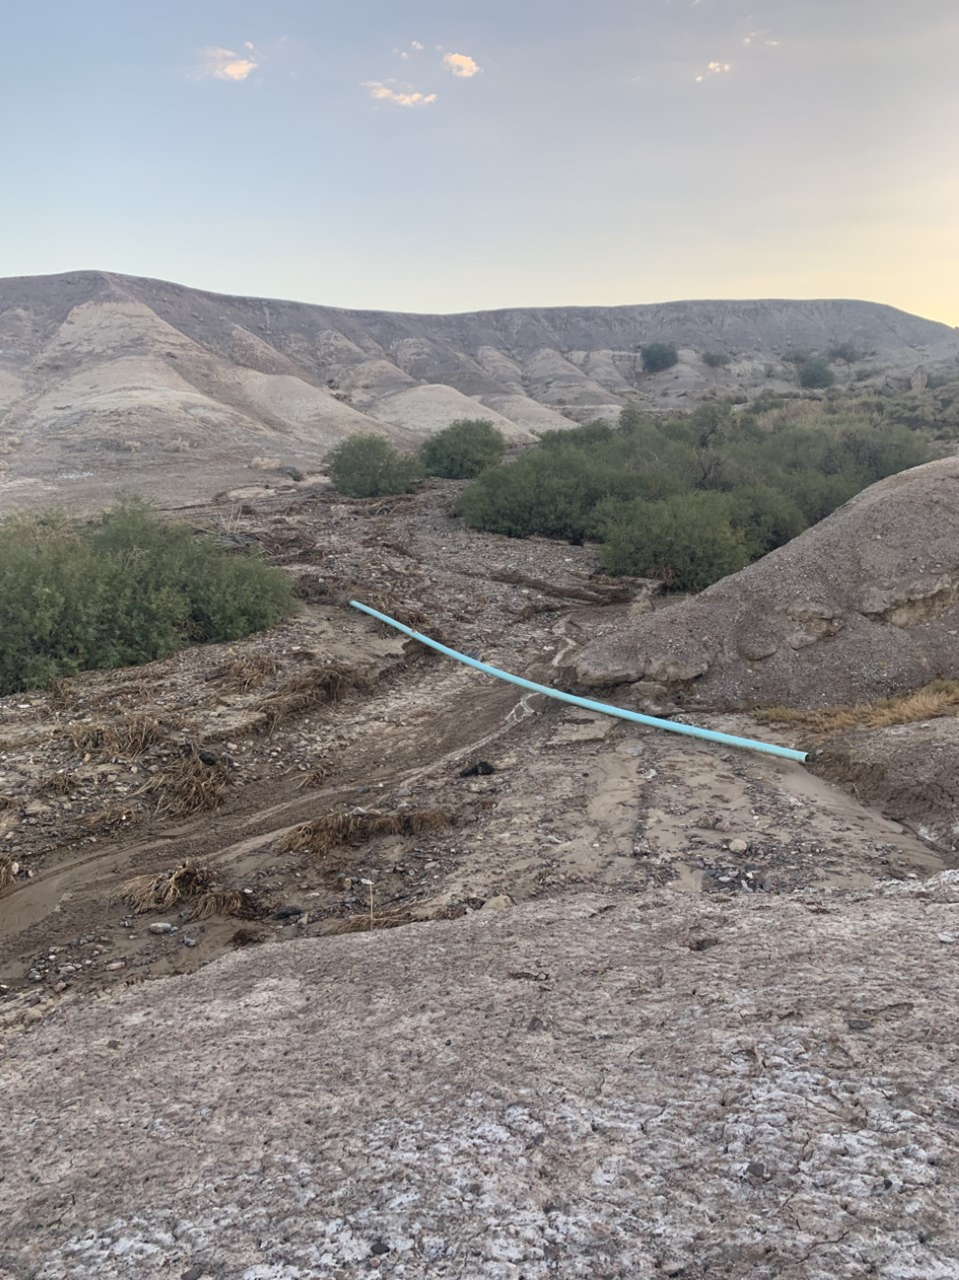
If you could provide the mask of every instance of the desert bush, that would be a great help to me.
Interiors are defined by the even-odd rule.
[[[702,357],[703,361],[709,368],[718,368],[726,366],[730,363],[730,358],[726,353],[719,351],[706,351]]]
[[[655,373],[663,371],[675,365],[678,361],[678,352],[674,344],[661,342],[657,342],[641,347],[641,354],[643,366],[646,373]]]
[[[427,474],[452,479],[473,479],[486,469],[501,463],[505,450],[505,438],[489,419],[459,419],[424,443],[420,453],[421,463]]]
[[[835,375],[828,362],[824,357],[815,356],[804,360],[798,366],[798,373],[800,384],[804,389],[823,389],[831,387],[835,381]]]
[[[376,497],[411,492],[422,473],[416,457],[399,453],[387,440],[372,434],[360,434],[346,439],[328,455],[326,462],[334,488],[343,495],[356,498]]]
[[[929,438],[904,424],[877,417],[872,399],[827,405],[798,395],[794,399],[766,396],[739,413],[727,401],[711,400],[687,415],[657,416],[632,408],[622,411],[618,428],[604,421],[543,435],[540,447],[507,464],[488,469],[462,494],[458,508],[468,524],[510,536],[543,535],[577,541],[598,538],[604,567],[614,573],[662,573],[672,588],[691,591],[785,543],[874,481],[930,459]]]
[[[0,526],[0,695],[39,685],[81,670],[136,664],[167,656],[190,643],[232,640],[274,624],[292,608],[292,587],[285,575],[254,555],[227,555],[210,536],[198,536],[186,526],[165,524],[138,501],[120,504],[97,523],[84,524],[56,513],[14,519]]]
[[[596,523],[604,541],[599,553],[601,566],[609,573],[638,575],[663,580],[670,590],[699,591],[724,576],[745,567],[751,558],[743,531],[733,528],[730,498],[718,493],[694,492],[655,502],[636,500],[627,504],[603,504],[597,512]]]

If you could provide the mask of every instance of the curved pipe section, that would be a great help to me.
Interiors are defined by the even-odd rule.
[[[350,602],[351,606],[442,654],[481,672],[517,686],[584,709],[685,736],[697,738],[727,746],[769,754],[802,763],[807,759],[806,753],[793,749],[649,716],[567,693],[522,678],[467,656],[407,627],[396,620],[355,600]]]

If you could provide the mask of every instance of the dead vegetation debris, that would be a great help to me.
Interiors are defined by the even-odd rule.
[[[276,675],[279,669],[275,660],[267,654],[249,653],[236,658],[212,671],[208,677],[209,681],[218,681],[222,691],[229,693],[245,693],[262,686],[265,682]]]
[[[263,908],[251,892],[226,888],[218,884],[216,873],[207,866],[184,863],[177,868],[154,875],[147,874],[132,878],[121,887],[120,896],[138,915],[153,912],[169,912],[188,902],[193,904],[188,917],[189,922],[205,921],[216,916],[231,916],[253,920],[263,914]]]
[[[304,573],[297,583],[297,593],[310,603],[320,603],[348,609],[353,599],[392,617],[411,629],[422,630],[429,622],[428,616],[419,609],[412,607],[397,594],[381,588],[371,587],[346,577],[335,575],[320,577]],[[393,631],[384,624],[377,624],[391,635]]]
[[[414,835],[443,829],[451,824],[451,816],[439,810],[424,809],[395,812],[364,812],[332,813],[294,828],[281,843],[278,852],[303,852],[321,856],[340,844],[363,844],[381,836]]]
[[[189,747],[184,753],[150,778],[136,794],[154,797],[157,817],[183,817],[220,808],[233,781],[230,769],[221,762],[208,764],[195,747]]]
[[[15,878],[17,865],[14,861],[5,855],[0,855],[0,891],[4,890],[7,886],[13,882]]]
[[[184,863],[176,868],[156,875],[140,875],[126,882],[121,889],[121,896],[138,915],[152,911],[163,911],[178,907],[184,900],[206,892],[215,884],[216,877],[213,871],[207,867]]]
[[[73,773],[65,770],[60,770],[52,773],[38,783],[36,790],[37,796],[44,797],[66,796],[75,791],[80,785],[79,781]]]
[[[398,928],[411,924],[435,920],[446,920],[458,918],[466,914],[467,908],[464,903],[427,909],[411,905],[397,906],[349,916],[326,922],[323,932],[328,935],[341,935]]]
[[[266,731],[271,732],[286,721],[340,701],[352,690],[362,691],[370,687],[366,672],[341,662],[334,662],[323,666],[310,668],[293,675],[278,689],[260,701],[256,709],[264,715]]]
[[[102,753],[135,757],[144,753],[149,747],[158,745],[168,739],[169,731],[153,716],[137,713],[109,721],[80,722],[71,726],[66,734],[76,750],[84,754]]]
[[[800,728],[826,735],[854,730],[893,727],[942,717],[959,715],[959,680],[936,680],[913,692],[871,702],[835,706],[809,711],[780,706],[753,711],[753,718],[764,724]]]

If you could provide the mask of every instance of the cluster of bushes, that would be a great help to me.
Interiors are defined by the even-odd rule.
[[[165,524],[140,503],[121,504],[96,523],[83,523],[55,514],[17,518],[0,525],[0,695],[48,684],[52,679],[84,670],[142,663],[167,656],[190,643],[232,640],[275,624],[292,608],[293,592],[287,576],[254,554],[228,554],[211,536],[198,536],[186,526]]]
[[[581,542],[587,538],[600,540],[600,560],[608,572],[661,578],[674,590],[698,590],[788,541],[875,480],[928,460],[931,451],[924,437],[899,424],[880,422],[835,407],[796,401],[734,414],[729,403],[713,401],[686,416],[658,418],[634,409],[623,410],[618,427],[602,422],[544,435],[539,448],[506,465],[487,470],[460,496],[460,512],[471,526],[510,536],[543,535]]]
[[[411,492],[419,480],[428,475],[452,479],[474,479],[486,469],[501,463],[505,452],[505,438],[491,421],[483,419],[460,419],[428,440],[416,454],[404,454],[395,449],[386,439],[370,434],[361,434],[345,440],[331,452],[326,461],[334,488],[346,496],[358,498],[374,497]]]

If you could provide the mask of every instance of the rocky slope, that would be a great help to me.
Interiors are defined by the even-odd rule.
[[[214,295],[163,282],[89,271],[68,275],[0,280],[0,499],[9,505],[48,501],[92,501],[91,495],[125,487],[194,499],[249,478],[251,464],[269,474],[286,465],[314,471],[330,447],[355,431],[378,431],[406,447],[461,416],[486,416],[518,442],[575,420],[615,415],[625,403],[678,408],[714,392],[750,394],[795,386],[795,372],[781,357],[797,350],[822,351],[846,342],[866,357],[854,367],[839,365],[840,380],[882,381],[892,374],[908,377],[920,368],[956,371],[958,331],[887,307],[851,301],[688,302],[635,307],[534,309],[442,316],[355,312],[287,302]],[[652,341],[673,341],[682,353],[677,367],[653,376],[643,374],[639,348]],[[730,356],[727,367],[711,370],[701,359],[707,349]]]
[[[654,614],[638,616],[587,644],[572,659],[572,673],[580,683],[595,687],[640,682],[648,695],[650,684],[667,687],[689,704],[736,708],[778,704],[794,707],[816,707],[871,700],[920,686],[938,677],[959,679],[959,458],[946,458],[885,479],[860,494],[792,542],[701,593]]]

